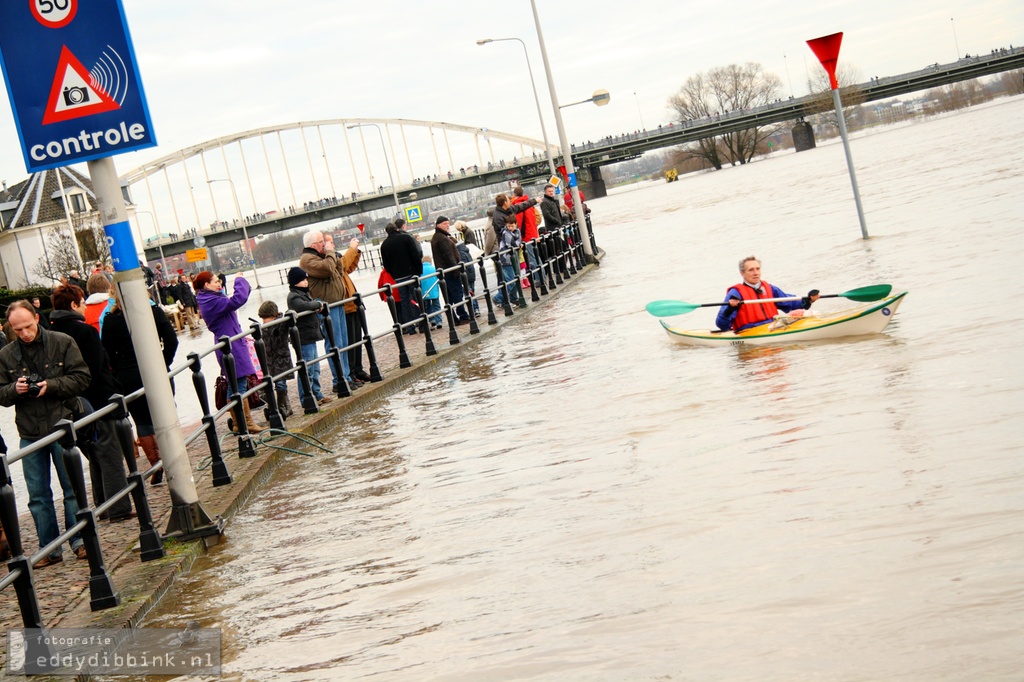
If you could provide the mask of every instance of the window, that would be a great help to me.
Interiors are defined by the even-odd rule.
[[[89,210],[83,195],[79,193],[68,195],[68,201],[70,209],[72,213],[82,213]]]

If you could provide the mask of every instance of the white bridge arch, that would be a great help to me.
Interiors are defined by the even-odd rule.
[[[139,231],[152,233],[152,240],[206,231],[212,224],[303,209],[316,203],[366,194],[390,193],[392,180],[398,192],[438,179],[501,165],[506,160],[545,159],[544,143],[536,139],[481,127],[408,119],[349,118],[297,122],[243,131],[214,139],[170,153],[121,175],[138,214],[149,214],[150,224],[140,222]]]

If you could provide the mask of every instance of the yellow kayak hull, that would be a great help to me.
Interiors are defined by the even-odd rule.
[[[684,345],[705,346],[720,346],[733,344],[756,345],[768,345],[821,340],[881,333],[890,322],[907,291],[882,300],[835,312],[801,318],[780,329],[770,330],[768,324],[735,333],[731,331],[721,332],[705,330],[684,330],[661,321],[662,326],[673,340]]]

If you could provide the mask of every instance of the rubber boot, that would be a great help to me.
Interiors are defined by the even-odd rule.
[[[277,390],[276,393],[277,402],[283,419],[289,417],[294,413],[290,404],[289,395],[287,390]]]
[[[242,401],[246,424],[246,426],[249,434],[257,434],[267,430],[267,427],[258,426],[253,420],[248,399]]]
[[[151,466],[155,465],[161,460],[158,445],[154,435],[139,436],[137,443],[144,453]],[[151,477],[151,484],[155,486],[162,483],[164,471],[160,470]]]

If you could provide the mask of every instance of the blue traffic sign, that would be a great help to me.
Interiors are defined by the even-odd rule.
[[[156,141],[123,10],[121,0],[6,0],[0,4],[0,60],[29,173],[154,146]]]
[[[422,221],[423,219],[421,208],[418,204],[414,206],[406,207],[404,210],[406,217],[406,221],[410,223],[414,223]]]

